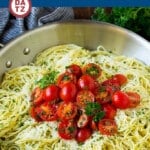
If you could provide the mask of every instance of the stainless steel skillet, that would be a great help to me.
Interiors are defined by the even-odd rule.
[[[46,25],[30,31],[20,36],[12,41],[1,49],[0,54],[0,81],[4,72],[10,69],[27,64],[32,61],[34,56],[41,51],[45,49],[55,45],[73,43],[84,47],[92,50],[97,48],[97,46],[102,45],[107,49],[114,51],[114,49],[117,53],[125,55],[130,57],[134,57],[144,62],[145,64],[150,65],[150,43],[141,37],[134,33],[130,31],[120,27],[110,24],[102,22],[98,22],[86,20],[74,20],[76,21],[63,22],[59,22]]]

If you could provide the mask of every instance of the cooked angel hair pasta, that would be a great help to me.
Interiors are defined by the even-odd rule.
[[[71,44],[66,45],[61,45],[50,48],[42,52],[36,56],[31,65],[19,67],[6,72],[3,80],[0,86],[0,149],[3,150],[149,150],[150,148],[150,67],[145,65],[138,61],[132,58],[129,58],[108,52],[103,47],[99,47],[96,51],[89,51],[79,46]],[[141,103],[136,108],[123,110],[118,110],[115,118],[118,128],[118,133],[114,136],[106,136],[102,135],[98,132],[94,132],[91,138],[87,140],[84,144],[80,145],[74,140],[63,140],[58,136],[56,127],[57,122],[44,122],[38,123],[33,120],[28,113],[30,108],[30,98],[31,92],[36,86],[35,82],[47,73],[53,70],[59,71],[60,73],[64,71],[65,67],[73,63],[81,66],[91,62],[99,64],[103,70],[99,81],[103,81],[109,77],[117,73],[121,73],[128,77],[128,83],[121,87],[123,91],[129,91],[138,92],[141,97]]]

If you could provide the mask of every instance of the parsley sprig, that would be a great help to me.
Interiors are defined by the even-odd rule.
[[[125,7],[126,8],[119,7],[107,8],[103,8],[97,7],[95,10],[93,15],[92,18],[94,20],[107,22],[118,25],[119,26],[129,29],[139,34],[144,37],[148,40],[150,40],[150,8],[148,7],[135,7],[131,8]]]
[[[36,84],[38,84],[40,88],[44,88],[48,86],[50,84],[54,84],[56,79],[56,77],[58,73],[57,71],[51,71],[51,72],[47,74],[42,78],[40,80],[36,81]]]
[[[97,122],[104,117],[105,113],[106,112],[102,111],[101,106],[98,102],[91,102],[87,103],[87,104],[85,108],[85,112],[88,116],[92,116],[94,121]]]

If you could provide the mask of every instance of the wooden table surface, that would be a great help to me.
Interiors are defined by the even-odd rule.
[[[92,7],[77,7],[73,8],[75,16],[75,19],[91,19],[92,14],[93,16],[94,10],[96,8]]]

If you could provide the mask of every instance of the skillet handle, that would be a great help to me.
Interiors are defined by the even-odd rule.
[[[0,43],[0,49],[4,47],[4,45]]]

